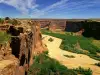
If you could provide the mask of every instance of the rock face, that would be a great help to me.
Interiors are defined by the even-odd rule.
[[[52,31],[54,31],[58,29],[61,29],[59,30],[64,31],[66,26],[66,20],[60,19],[34,19],[34,21],[38,21],[40,24],[41,28],[47,28]]]
[[[0,61],[0,75],[15,75],[16,70],[18,66],[18,64],[17,64],[12,60],[8,59],[10,60],[6,60]]]
[[[10,45],[11,44],[7,43],[0,46],[0,75],[15,75],[15,72],[18,66],[19,62],[17,58],[15,58],[14,54],[13,56],[11,50]]]
[[[66,26],[65,30],[69,32],[76,32],[80,31],[83,27],[83,25],[81,21],[66,21]]]
[[[36,21],[32,21],[31,24],[32,27],[31,28],[32,33],[31,31],[32,35],[33,33],[32,38],[32,50],[33,54],[43,53],[42,52],[46,49],[43,47],[42,40],[42,36],[40,30],[40,23]]]
[[[55,23],[51,23],[49,27],[49,30],[52,31],[56,31],[57,26],[56,25]]]
[[[66,26],[65,31],[78,33],[78,35],[82,35],[86,37],[92,37],[96,39],[100,40],[100,33],[97,32],[100,32],[100,22],[94,21],[90,21],[86,20],[82,21],[77,21],[73,20],[75,21],[66,21]]]
[[[33,50],[38,53],[42,53],[44,50],[43,45],[41,39],[42,41],[42,36],[40,30],[40,23],[36,22],[34,24],[35,28],[34,29],[34,33],[35,31],[34,36],[35,36],[33,42],[34,42],[33,46],[34,44]],[[36,25],[37,26],[35,26],[35,25]]]
[[[41,53],[45,50],[46,50],[43,46],[41,38],[42,40],[42,38],[40,30],[40,23],[39,23],[35,21],[32,21],[27,23],[28,25],[28,27],[25,26],[27,25],[22,25],[26,27],[14,26],[10,26],[8,30],[7,29],[7,33],[11,35],[11,41],[3,45],[0,45],[0,66],[1,64],[0,69],[0,75],[23,75],[27,74],[28,69],[33,63],[33,56],[37,54]]]

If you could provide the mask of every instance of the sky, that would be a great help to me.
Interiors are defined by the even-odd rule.
[[[0,0],[0,17],[8,17],[6,16],[13,18],[48,18],[63,19],[71,19],[75,18],[73,19],[80,18],[80,19],[87,18],[85,19],[90,18],[100,18],[100,0]]]

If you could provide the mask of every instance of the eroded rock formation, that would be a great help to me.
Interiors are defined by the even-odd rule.
[[[10,43],[8,42],[4,44],[1,44],[0,47],[0,75],[15,75],[15,72],[18,66],[19,66],[19,62],[17,58],[16,59],[14,55],[12,55],[11,47],[10,49]]]
[[[6,31],[7,31],[7,33],[11,35],[11,41],[5,45],[0,45],[0,65],[4,65],[2,66],[0,66],[0,75],[27,75],[28,68],[33,64],[33,56],[37,54],[41,53],[45,50],[46,50],[42,43],[42,39],[41,41],[42,38],[40,30],[40,23],[35,21],[29,21],[31,22],[27,22],[27,25],[29,26],[24,25],[22,25],[26,27],[19,26],[15,26],[11,25]],[[6,63],[6,61],[10,61],[8,62]],[[3,72],[6,71],[5,73]],[[5,64],[3,64],[4,62]]]

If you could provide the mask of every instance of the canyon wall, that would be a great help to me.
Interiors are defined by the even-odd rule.
[[[66,20],[56,19],[38,19],[40,20],[36,19],[38,20],[34,19],[34,21],[38,21],[40,24],[41,28],[45,28],[50,30],[53,31],[57,31],[55,30],[60,29],[61,31],[65,30],[66,24]]]
[[[99,34],[100,30],[100,22],[95,21],[91,21],[85,20],[87,21],[66,21],[66,26],[65,31],[70,32],[74,32],[75,33],[79,32],[84,31],[81,35],[85,36],[86,37],[92,37],[96,39],[100,39],[100,32]]]
[[[36,21],[29,21],[31,20],[27,21],[27,20],[23,22],[25,23],[20,22],[22,23],[19,25],[15,25],[9,24],[9,26],[7,27],[3,25],[2,25],[0,30],[4,32],[6,32],[6,33],[11,35],[11,40],[5,44],[1,44],[0,47],[0,75],[23,75],[27,74],[28,69],[33,63],[33,59],[34,55],[41,53],[47,49],[43,46],[42,41],[42,36],[40,30],[40,23]]]
[[[15,72],[18,66],[19,66],[19,62],[17,58],[13,55],[12,56],[12,52],[10,47],[10,43],[8,42],[4,44],[0,44],[0,75],[15,75]]]
[[[41,29],[44,28],[42,29],[47,29],[51,31],[64,31],[78,33],[80,35],[82,35],[86,37],[92,37],[98,39],[100,38],[99,29],[100,31],[100,19],[31,19],[31,20],[39,22],[40,24]]]

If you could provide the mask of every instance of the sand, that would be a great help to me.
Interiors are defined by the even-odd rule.
[[[100,61],[95,60],[86,55],[82,54],[78,54],[66,51],[63,50],[58,47],[61,45],[62,39],[57,38],[47,35],[41,35],[43,36],[43,40],[42,40],[44,44],[46,44],[49,51],[49,55],[52,59],[53,58],[57,60],[62,64],[68,67],[69,68],[78,68],[80,66],[84,68],[89,68],[93,71],[93,75],[100,75],[100,67],[93,65],[94,64],[100,62]],[[72,55],[76,57],[74,58],[70,58],[63,56],[65,55]],[[49,38],[52,38],[54,40],[52,42],[48,41]]]

